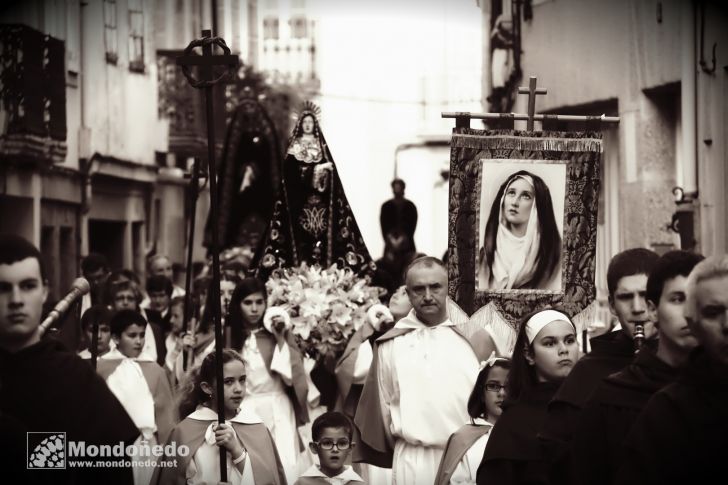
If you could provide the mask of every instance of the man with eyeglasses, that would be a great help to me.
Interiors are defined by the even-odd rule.
[[[473,324],[455,325],[449,318],[447,308],[447,272],[442,261],[433,257],[423,257],[411,262],[405,273],[407,291],[413,310],[375,343],[373,360],[356,414],[355,422],[361,434],[361,442],[356,446],[354,460],[392,469],[393,485],[433,483],[447,441],[451,434],[468,422],[467,401],[478,374],[479,362],[484,360],[496,349],[492,339],[485,331]]]

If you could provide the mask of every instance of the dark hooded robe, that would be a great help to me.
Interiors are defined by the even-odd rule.
[[[542,426],[546,413],[547,404],[556,393],[559,383],[548,382],[536,384],[532,389],[525,389],[517,400],[506,401],[503,406],[503,411],[492,431],[485,450],[483,458],[477,474],[477,484],[522,485],[549,484],[548,465],[544,459],[536,432]]]
[[[21,426],[28,432],[55,433],[65,433],[67,446],[70,441],[84,442],[88,445],[117,445],[122,441],[125,446],[132,444],[139,435],[139,431],[120,403],[108,388],[103,380],[86,361],[71,353],[58,341],[48,338],[12,354],[0,348],[0,415]],[[106,485],[132,483],[132,468],[114,468],[92,467],[43,470],[26,470],[26,463],[23,459],[14,469],[3,469],[4,477],[15,477],[7,483],[25,483],[25,479],[46,483],[102,483]],[[26,433],[13,433],[0,430],[5,446],[11,449],[26,449]],[[13,442],[18,437],[22,438],[22,442]],[[95,460],[90,457],[85,457],[81,460]],[[99,460],[112,460],[107,457]]]
[[[637,355],[633,362],[621,371],[605,378],[585,405],[580,416],[571,445],[571,454],[576,484],[611,484],[616,471],[623,459],[623,443],[634,422],[652,395],[675,380],[679,371],[659,359],[651,349],[643,348]]]
[[[307,110],[302,113],[296,126],[283,164],[281,189],[274,205],[272,218],[262,247],[253,265],[259,278],[266,280],[274,269],[298,266],[304,262],[328,267],[334,264],[352,269],[358,275],[370,274],[375,268],[346,197],[337,169],[313,111]],[[303,134],[302,122],[310,115],[314,120],[314,134]]]
[[[619,371],[628,365],[634,357],[634,342],[624,331],[620,330],[602,335],[590,340],[592,351],[577,362],[549,404],[539,436],[546,459],[550,464],[553,475],[561,477],[562,483],[571,483],[573,471],[570,461],[570,444],[583,406],[602,380],[609,375]]]
[[[648,402],[636,420],[624,443],[624,458],[613,483],[629,485],[636,484],[647,485],[724,483],[725,479],[725,460],[728,447],[728,366],[714,361],[699,347],[691,356],[691,360],[676,381],[656,393]]]
[[[414,234],[416,229],[418,216],[417,208],[413,202],[403,197],[399,199],[395,198],[390,199],[382,204],[380,211],[380,224],[382,232],[382,236],[385,241],[389,235],[403,234],[407,239],[406,244],[406,251],[410,252],[416,250],[414,239]]]

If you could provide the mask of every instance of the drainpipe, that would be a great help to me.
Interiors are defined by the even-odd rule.
[[[90,133],[86,125],[86,115],[85,110],[87,105],[84,101],[87,95],[86,84],[86,65],[84,57],[84,44],[85,40],[84,33],[85,23],[84,21],[88,4],[85,0],[79,0],[79,81],[78,85],[79,93],[79,107],[80,123],[78,137],[79,172],[81,197],[81,202],[78,213],[77,222],[78,233],[77,252],[78,257],[89,253],[88,229],[88,213],[90,209],[91,195],[91,180],[90,171],[92,163],[90,157]]]
[[[682,42],[681,59],[681,88],[682,170],[684,198],[686,202],[696,199],[698,195],[697,142],[697,81],[696,46],[696,11],[695,2],[682,2],[681,27]]]
[[[695,2],[681,2],[681,37],[681,137],[682,147],[681,160],[682,164],[678,169],[682,178],[682,187],[677,187],[673,189],[676,205],[676,211],[673,215],[671,228],[680,235],[680,247],[685,250],[700,250],[698,236],[701,232],[700,225],[700,214],[698,197],[697,126],[697,78],[698,74],[696,48],[696,24],[697,14]]]

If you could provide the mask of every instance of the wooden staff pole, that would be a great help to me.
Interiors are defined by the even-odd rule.
[[[187,256],[185,286],[184,315],[182,332],[183,336],[187,332],[191,313],[192,293],[191,289],[192,271],[192,261],[195,227],[198,190],[199,170],[197,157],[195,157],[192,168],[191,178],[188,190],[188,219],[190,222],[189,233],[187,241]],[[186,371],[188,366],[188,358],[191,358],[193,350],[189,352],[183,350],[183,371]]]
[[[206,106],[208,153],[208,175],[210,186],[210,214],[213,222],[211,234],[212,274],[213,278],[209,289],[215,333],[216,381],[216,393],[218,424],[222,425],[225,421],[224,392],[222,356],[223,350],[223,332],[221,318],[220,291],[219,243],[217,223],[218,219],[218,200],[215,155],[215,137],[213,95],[212,88],[227,75],[234,71],[238,64],[237,56],[230,55],[230,50],[222,39],[217,37],[213,38],[210,30],[202,30],[202,39],[194,40],[187,48],[184,55],[177,60],[185,75],[194,87],[204,89]],[[221,482],[227,482],[227,454],[225,449],[220,447],[220,466]],[[194,65],[199,66],[202,76],[202,81],[194,80],[190,74],[189,67]],[[228,69],[227,73],[214,80],[214,65],[226,65]],[[212,55],[213,44],[222,48],[225,55]],[[190,55],[194,47],[202,47],[203,56]]]

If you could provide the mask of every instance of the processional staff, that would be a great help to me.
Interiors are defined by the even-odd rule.
[[[187,208],[188,206],[189,233],[187,241],[187,249],[188,251],[186,264],[185,291],[183,326],[183,336],[187,331],[191,313],[192,300],[191,296],[192,260],[193,254],[197,201],[199,193],[199,161],[196,156],[193,162],[187,194],[188,200]],[[194,350],[190,349],[189,351],[183,351],[182,360],[184,372],[188,367],[188,358],[191,360]],[[193,328],[191,333],[194,336],[196,329]]]
[[[205,90],[208,148],[208,176],[210,187],[210,211],[213,222],[218,220],[218,203],[215,152],[215,139],[213,98],[212,87],[221,81],[228,75],[234,73],[239,63],[238,57],[230,54],[230,50],[223,39],[219,37],[212,37],[211,30],[203,30],[201,39],[193,40],[184,51],[184,55],[176,59],[183,73],[193,87]],[[215,331],[216,383],[218,424],[223,424],[225,420],[223,375],[222,362],[223,340],[223,332],[221,318],[220,295],[219,240],[217,224],[212,224],[211,231],[212,237],[211,245],[213,278],[210,287],[212,311]],[[220,466],[221,482],[227,482],[226,452],[224,448],[220,448]],[[202,79],[194,79],[190,71],[190,66],[199,66]],[[213,68],[218,65],[227,66],[227,70],[215,79]],[[224,55],[213,55],[213,44],[224,50]],[[203,56],[193,54],[193,48],[202,47]],[[189,305],[190,292],[188,287],[185,308]],[[182,326],[186,329],[187,319]],[[188,274],[192,269],[188,266]]]

